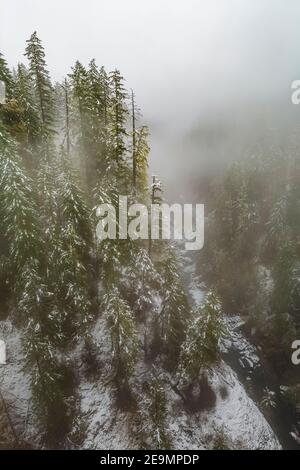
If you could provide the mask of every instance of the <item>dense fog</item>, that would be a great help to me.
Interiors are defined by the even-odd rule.
[[[41,2],[33,0],[2,1],[0,41],[1,48],[10,65],[23,60],[24,42],[35,28],[43,39],[53,80],[60,80],[77,58],[86,65],[94,56],[98,64],[110,69],[118,67],[126,78],[128,87],[134,89],[144,120],[150,125],[152,154],[150,165],[152,172],[160,174],[168,187],[174,179],[177,187],[179,177],[197,176],[215,169],[220,170],[228,160],[243,157],[262,136],[283,128],[288,130],[298,121],[299,111],[290,103],[291,82],[300,76],[300,56],[299,52],[300,34],[298,24],[300,5],[296,0],[242,0],[229,0],[222,2],[215,0],[175,0],[139,2],[138,0],[101,2],[88,0],[83,11],[81,0]],[[11,24],[19,33],[11,36]]]

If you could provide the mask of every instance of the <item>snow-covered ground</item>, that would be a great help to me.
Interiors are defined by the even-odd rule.
[[[40,441],[41,435],[36,417],[32,410],[32,399],[30,385],[30,375],[25,369],[25,360],[22,349],[22,344],[20,332],[13,326],[10,321],[0,321],[0,338],[6,343],[7,359],[6,365],[0,365],[0,382],[1,402],[3,397],[10,417],[18,437],[26,442],[40,445]],[[9,440],[12,436],[12,431],[3,409],[3,403],[0,403],[2,415],[1,420],[4,430],[7,433]]]
[[[214,407],[208,411],[197,413],[191,415],[187,414],[182,410],[177,413],[171,413],[169,428],[178,431],[173,433],[174,437],[174,444],[176,449],[186,449],[211,448],[214,438],[215,432],[223,432],[232,444],[233,448],[254,449],[280,449],[281,447],[271,428],[258,408],[247,394],[244,388],[231,368],[222,361],[220,365],[212,370],[212,373],[209,381],[216,395],[216,402]],[[226,397],[222,392],[225,386],[226,392]],[[176,403],[176,395],[172,398]]]
[[[203,410],[191,413],[184,408],[181,398],[166,384],[168,409],[167,428],[174,449],[212,449],[217,434],[226,436],[231,448],[258,449],[280,449],[281,447],[277,438],[258,407],[249,396],[235,373],[229,365],[223,361],[210,371],[208,381],[215,395],[214,405]],[[109,374],[110,354],[109,337],[103,317],[98,319],[93,331],[93,338],[99,349],[101,356],[101,370],[97,378],[87,378],[80,344],[72,354],[72,359],[76,366],[78,384],[78,395],[82,420],[85,424],[85,437],[81,447],[89,449],[133,449],[139,447],[138,432],[133,413],[121,411],[116,408],[114,395],[108,380]],[[24,360],[19,331],[8,321],[1,321],[0,326],[0,338],[7,343],[7,364],[0,367],[0,385],[3,396],[11,405],[11,416],[19,433],[35,445],[41,445],[31,402],[30,382],[28,372],[24,370]],[[237,316],[227,319],[227,326],[230,334],[222,346],[225,350],[233,347],[239,351],[240,359],[247,369],[259,366],[259,360],[255,349],[244,337],[240,330],[240,320]],[[205,290],[194,275],[194,265],[191,258],[186,258],[184,270],[188,285],[192,303],[196,306],[201,304],[205,296]],[[147,376],[147,368],[141,359],[137,374]]]
[[[167,426],[174,449],[210,449],[216,432],[223,432],[230,441],[233,447],[252,449],[279,449],[280,445],[274,433],[258,408],[249,396],[231,368],[223,361],[211,371],[209,382],[216,396],[216,403],[208,410],[191,413],[185,410],[181,400],[171,387],[167,387],[168,416]],[[80,350],[74,353],[78,362],[79,394],[82,418],[86,424],[86,435],[82,447],[90,449],[127,449],[138,448],[138,440],[132,413],[116,410],[114,397],[109,384],[105,383],[108,371],[108,362],[105,358],[110,354],[103,321],[101,318],[95,326],[94,337],[99,343],[104,360],[102,374],[98,380],[87,380],[84,374],[84,366],[80,361]],[[0,336],[7,343],[7,364],[0,367],[1,381],[1,392],[10,405],[9,410],[13,421],[19,434],[34,445],[40,446],[40,438],[31,404],[31,396],[28,372],[24,370],[24,359],[22,351],[20,336],[16,328],[11,325],[9,321],[0,322]]]

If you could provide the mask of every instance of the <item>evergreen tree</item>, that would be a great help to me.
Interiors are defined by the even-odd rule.
[[[111,364],[114,382],[120,396],[128,398],[129,385],[136,384],[135,370],[140,351],[140,326],[145,330],[145,355],[148,360],[148,335],[152,341],[153,354],[160,354],[169,371],[175,369],[186,333],[189,307],[180,277],[176,254],[168,243],[149,245],[149,255],[144,242],[125,239],[95,241],[95,227],[100,216],[90,215],[90,205],[113,204],[117,233],[120,225],[119,194],[129,194],[129,202],[160,204],[162,199],[161,184],[155,176],[149,191],[147,177],[149,151],[147,127],[138,122],[139,115],[133,92],[131,102],[132,132],[128,130],[129,113],[124,79],[117,69],[109,75],[92,60],[87,69],[78,61],[63,84],[52,87],[41,41],[35,32],[27,42],[26,53],[30,67],[19,64],[14,79],[4,60],[0,56],[0,79],[6,82],[9,100],[1,107],[0,138],[0,214],[3,222],[0,228],[0,264],[1,296],[3,284],[11,287],[6,296],[16,312],[23,335],[26,361],[31,373],[34,403],[46,431],[46,445],[64,446],[66,434],[70,431],[74,412],[74,379],[65,354],[80,340],[85,341],[87,357],[97,368],[99,350],[93,343],[91,329],[96,296],[104,295],[104,308],[112,345]],[[151,448],[169,448],[170,443],[166,428],[167,406],[163,382],[154,375],[145,385],[144,417]],[[54,130],[60,128],[62,132],[54,136]],[[144,326],[137,325],[138,320],[144,320]],[[30,178],[23,167],[25,162]]]
[[[131,104],[132,126],[132,164],[133,168],[132,173],[132,182],[133,190],[134,194],[136,194],[137,188],[137,171],[136,150],[136,123],[137,115],[136,117],[137,112],[135,100],[135,96],[133,92],[133,90],[131,90]]]
[[[99,71],[100,91],[99,99],[100,105],[100,141],[101,157],[97,167],[99,172],[99,176],[105,178],[107,175],[107,171],[109,171],[110,164],[110,160],[112,153],[112,141],[109,130],[110,128],[110,113],[111,99],[109,81],[109,77],[104,67],[102,66]]]
[[[67,335],[73,335],[84,331],[90,319],[91,311],[91,289],[89,285],[92,281],[90,261],[90,251],[92,244],[91,226],[88,207],[85,202],[84,197],[79,185],[76,173],[72,168],[70,162],[65,158],[60,166],[60,176],[58,180],[57,200],[59,204],[57,208],[59,216],[54,225],[53,237],[50,244],[49,261],[51,268],[49,281],[56,298],[56,307],[64,317],[64,330]]]
[[[28,262],[19,281],[20,285],[18,291],[20,292],[17,309],[25,324],[24,347],[27,366],[31,371],[33,396],[41,418],[46,428],[48,441],[55,441],[61,445],[61,438],[64,433],[68,414],[66,395],[62,371],[53,348],[53,337],[55,333],[57,342],[60,335],[59,330],[56,326],[58,319],[52,310],[52,295],[49,291],[40,274],[40,268],[37,261]]]
[[[138,117],[140,117],[140,111],[136,104],[133,90],[131,90],[131,108],[132,128],[131,137],[132,141],[131,145],[132,163],[132,183],[133,193],[135,197],[138,195],[142,200],[146,201],[146,191],[148,183],[147,179],[148,175],[147,174],[149,151],[150,151],[148,143],[149,130],[147,126],[138,127],[137,124]]]
[[[270,214],[270,218],[266,225],[268,230],[267,235],[267,239],[268,243],[273,245],[277,249],[283,244],[286,239],[287,232],[288,228],[287,221],[287,194],[282,194],[280,198],[276,202],[273,207]]]
[[[81,168],[87,188],[94,189],[96,178],[98,147],[100,145],[99,138],[99,124],[97,121],[98,118],[96,109],[97,105],[97,99],[93,94],[93,90],[90,81],[91,80],[90,73],[78,60],[70,73],[71,97],[71,111],[74,115],[75,129],[75,144],[79,158]]]
[[[166,429],[167,407],[167,401],[163,382],[158,377],[152,376],[150,380],[144,383],[143,390],[143,399],[140,406],[140,437],[142,437],[142,445],[155,450],[166,449],[171,449],[171,441]]]
[[[226,332],[222,317],[222,311],[220,302],[213,292],[208,292],[204,305],[194,312],[194,316],[190,319],[187,331],[186,338],[181,347],[178,371],[178,378],[182,386],[186,386],[200,379],[200,373],[216,362],[219,356],[219,349],[220,341]]]
[[[101,273],[100,273],[104,288],[108,291],[114,285],[120,285],[124,268],[129,263],[131,252],[132,241],[128,239],[123,240],[118,238],[116,239],[108,239],[98,240],[97,247],[97,251],[99,258],[99,263],[101,266]],[[98,203],[94,209],[96,224],[101,223],[101,219],[97,215],[97,207],[102,204],[110,204],[114,209],[113,222],[116,227],[116,236],[119,231],[119,211],[118,207],[119,203],[118,181],[111,174],[111,178],[99,183],[95,191],[95,201]]]
[[[105,110],[105,104],[106,106],[105,100],[101,73],[96,64],[95,59],[93,59],[90,63],[87,71],[89,92],[88,99],[92,99],[92,102],[90,104],[90,111],[95,113],[101,122],[104,122]]]
[[[22,115],[21,117],[24,128],[24,138],[22,144],[22,152],[24,155],[24,159],[30,168],[37,168],[37,165],[35,161],[35,153],[36,147],[41,131],[41,122],[33,91],[33,82],[26,68],[23,64],[18,64],[15,88],[15,97],[21,109]]]
[[[56,325],[60,332],[60,344],[65,337],[73,337],[84,331],[90,318],[91,310],[91,290],[89,284],[93,278],[89,264],[92,239],[89,212],[80,189],[75,172],[67,159],[63,156],[63,162],[57,162],[55,170],[52,163],[45,162],[40,171],[39,185],[41,201],[41,213],[47,242],[46,246],[47,274],[46,282],[49,289],[53,294],[53,301],[52,310],[58,321]]]
[[[62,226],[66,236],[69,234],[74,233],[77,239],[77,242],[74,238],[74,251],[78,257],[86,262],[89,254],[89,250],[92,243],[92,236],[90,212],[85,200],[85,196],[80,186],[79,175],[72,166],[70,160],[63,155],[62,165],[60,167],[60,173],[58,194],[59,202],[59,208]]]
[[[160,291],[162,299],[162,306],[160,311],[155,317],[154,331],[156,332],[156,338],[154,338],[155,347],[161,350],[166,356],[166,360],[168,367],[172,368],[176,366],[180,351],[180,347],[185,337],[186,326],[189,313],[189,308],[187,298],[182,285],[180,277],[178,273],[178,262],[174,248],[171,246],[166,248],[165,255],[159,266],[159,270],[162,280]]]
[[[120,294],[117,288],[113,288],[105,297],[105,305],[106,317],[111,337],[112,355],[112,366],[113,368],[115,381],[119,389],[128,386],[128,382],[133,372],[134,366],[136,362],[139,344],[133,315],[128,304],[120,297]]]
[[[109,78],[103,66],[99,70],[94,60],[92,60],[89,66],[88,72],[89,86],[90,91],[89,96],[91,114],[93,123],[91,128],[92,130],[90,138],[93,146],[91,158],[94,160],[91,163],[91,168],[97,170],[93,176],[94,185],[95,183],[95,175],[99,178],[104,178],[109,166],[109,161],[111,157],[111,141],[109,133],[109,121],[110,95]]]
[[[294,290],[295,284],[297,260],[296,246],[292,243],[287,243],[281,247],[278,257],[274,263],[273,272],[274,285],[271,301],[272,312],[281,313],[292,313],[292,295]]]
[[[50,79],[50,76],[46,65],[44,49],[40,40],[35,31],[31,36],[29,40],[27,40],[27,45],[25,55],[29,61],[29,72],[34,84],[34,88],[37,100],[43,128],[44,134],[46,136],[53,131],[54,123],[54,113],[53,90]]]
[[[120,186],[120,191],[128,189],[130,175],[126,157],[127,147],[126,142],[128,135],[126,128],[126,125],[128,117],[128,111],[126,103],[127,96],[128,96],[123,83],[124,79],[117,69],[110,73],[109,81],[110,85],[110,128],[112,139],[112,155],[113,161]]]
[[[0,54],[0,71],[1,93],[5,95],[0,97],[5,100],[0,102],[0,119],[2,124],[15,140],[22,141],[24,138],[24,128],[22,120],[22,110],[20,106],[16,100],[14,96],[15,90],[15,78],[10,71],[6,62],[1,53]]]
[[[4,129],[0,127],[0,201],[4,232],[9,244],[9,255],[10,261],[16,272],[20,271],[27,260],[33,258],[38,259],[41,252],[41,241],[38,222],[37,207],[35,202],[32,181],[25,173],[20,160],[18,156],[16,143],[9,136]]]
[[[143,248],[140,248],[136,250],[132,250],[131,262],[128,267],[127,274],[127,281],[125,290],[131,304],[134,312],[141,315],[145,314],[154,304],[154,297],[158,290],[161,279],[151,260],[148,255],[147,251]]]
[[[162,187],[161,181],[154,175],[152,175],[151,193],[151,197],[150,204],[153,205],[159,205],[161,204],[163,200]],[[161,224],[162,220],[160,215],[158,222],[155,222],[159,225],[155,227],[154,228],[153,223],[152,219],[151,222],[149,229],[149,236],[148,249],[149,257],[153,256],[153,250],[155,253],[155,250],[156,244],[154,240],[152,240],[152,231],[157,230],[160,236],[161,234]]]
[[[144,203],[147,199],[148,187],[148,162],[149,154],[150,150],[148,142],[149,134],[149,130],[147,126],[141,126],[136,132],[136,148],[135,152],[136,170],[136,184],[137,190],[140,198]]]
[[[40,163],[36,178],[36,180],[40,210],[40,217],[46,237],[49,243],[51,243],[51,238],[54,234],[55,230],[59,230],[59,225],[60,221],[59,216],[59,201],[58,186],[57,182],[59,181],[59,163],[57,159],[55,147],[52,142],[48,142],[47,149],[48,158],[43,158]]]
[[[13,97],[14,87],[14,81],[13,76],[9,68],[5,59],[4,58],[2,53],[0,53],[0,81],[4,82],[5,86],[6,99],[9,100]]]
[[[48,260],[50,268],[48,273],[47,284],[53,293],[53,301],[51,314],[53,318],[53,325],[55,329],[60,335],[54,343],[62,346],[65,339],[76,338],[84,336],[88,325],[91,319],[91,302],[90,293],[88,285],[89,280],[85,266],[78,258],[74,245],[75,233],[62,233],[61,236],[56,235],[53,240],[53,245],[52,252],[48,254]]]
[[[70,158],[71,146],[71,118],[70,113],[71,115],[70,102],[70,87],[69,83],[67,79],[66,78],[63,85],[64,99],[64,116],[65,116],[63,129],[64,133],[64,139],[66,146],[66,154],[68,158]]]

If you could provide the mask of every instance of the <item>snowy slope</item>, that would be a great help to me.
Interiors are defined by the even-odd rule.
[[[281,447],[277,439],[269,425],[257,407],[247,394],[245,390],[238,380],[236,375],[229,366],[223,362],[212,371],[210,382],[217,396],[215,406],[209,411],[189,415],[182,410],[171,414],[169,426],[173,431],[174,444],[176,449],[196,449],[200,448],[207,449],[211,448],[213,439],[214,432],[218,432],[223,431],[231,442],[233,448],[254,449],[280,449]],[[177,398],[173,393],[171,409],[173,408]],[[225,398],[221,395],[225,385],[227,393]]]
[[[18,330],[8,321],[0,321],[0,339],[4,340],[6,344],[7,354],[7,365],[0,365],[0,391],[5,401],[9,415],[16,432],[20,439],[40,446],[41,436],[36,417],[33,412],[33,407],[30,386],[30,377],[27,371],[24,370],[24,356],[22,350],[21,336]],[[4,412],[2,405],[1,409],[2,413],[2,420],[6,425],[9,440],[12,434],[9,423],[7,423],[7,416],[3,416]]]
[[[168,408],[167,427],[175,449],[208,449],[212,447],[214,433],[223,431],[229,439],[233,448],[262,449],[279,449],[280,445],[271,428],[257,407],[248,395],[235,374],[229,366],[223,362],[212,370],[209,381],[216,395],[216,401],[213,407],[208,410],[191,413],[185,410],[179,397],[170,387],[167,388]],[[103,366],[100,378],[96,380],[87,380],[84,374],[84,366],[81,362],[80,347],[74,353],[78,368],[79,392],[82,417],[86,424],[86,434],[82,448],[95,449],[125,449],[138,448],[138,438],[132,413],[116,410],[114,397],[107,379],[109,372],[108,358],[109,350],[107,334],[103,320],[99,319],[94,330],[94,338],[99,344],[103,358]],[[19,332],[8,322],[0,322],[0,337],[7,342],[7,365],[0,367],[1,391],[5,399],[11,404],[10,409],[11,417],[19,434],[32,444],[41,447],[41,442],[32,405],[28,373],[23,368],[24,361]],[[141,366],[140,374],[144,373]]]

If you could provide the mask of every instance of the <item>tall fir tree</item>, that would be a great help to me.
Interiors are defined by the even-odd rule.
[[[111,72],[109,77],[110,89],[110,124],[112,143],[112,157],[115,169],[118,179],[121,191],[129,189],[129,185],[131,184],[130,171],[127,160],[127,143],[128,133],[126,127],[128,116],[128,110],[126,100],[128,96],[124,84],[124,79],[118,70],[116,69]]]
[[[171,369],[177,366],[181,345],[185,338],[187,322],[189,315],[189,306],[188,301],[179,273],[179,269],[176,251],[174,247],[171,245],[165,247],[165,253],[162,260],[159,264],[159,272],[162,278],[162,282],[160,288],[160,292],[162,299],[161,309],[156,315],[154,319],[154,329],[155,333],[154,340],[154,348],[163,353],[166,359],[166,365]]]
[[[25,55],[29,61],[29,72],[34,84],[34,88],[43,127],[43,137],[47,137],[54,129],[54,104],[53,89],[50,78],[45,59],[45,53],[41,41],[38,37],[35,31],[31,36],[29,40],[27,40],[27,45]]]
[[[0,201],[4,232],[9,244],[10,261],[16,272],[20,271],[27,260],[32,258],[39,259],[41,251],[41,238],[39,228],[37,205],[34,194],[33,184],[30,178],[27,176],[18,153],[18,149],[16,144],[0,124]]]
[[[213,292],[208,292],[204,305],[197,309],[192,317],[189,321],[186,338],[181,347],[178,371],[178,376],[179,382],[183,387],[188,386],[194,382],[200,380],[200,374],[217,361],[219,357],[220,347],[220,340],[225,336],[226,332],[225,325],[222,316],[222,310],[220,302],[218,298]]]
[[[5,87],[5,91],[6,99],[9,100],[13,97],[14,89],[14,79],[12,74],[4,57],[2,53],[0,51],[0,81],[4,82]]]
[[[162,449],[171,449],[171,441],[170,436],[167,430],[166,422],[167,418],[167,401],[166,394],[163,382],[157,375],[152,375],[149,381],[145,382],[143,388],[143,399],[140,405],[140,416],[139,436],[143,447],[157,450]]]
[[[24,137],[21,143],[22,145],[21,151],[22,151],[25,163],[29,169],[37,168],[36,155],[38,140],[41,134],[41,121],[33,90],[33,84],[32,79],[26,67],[22,64],[18,64],[16,78],[15,91],[14,95],[21,109],[22,114],[21,117],[24,128]]]
[[[133,372],[134,366],[136,362],[139,348],[139,342],[133,315],[128,304],[120,297],[120,294],[117,288],[113,288],[105,297],[105,307],[107,323],[110,331],[112,352],[112,364],[114,376],[118,389],[128,388],[129,380]]]

